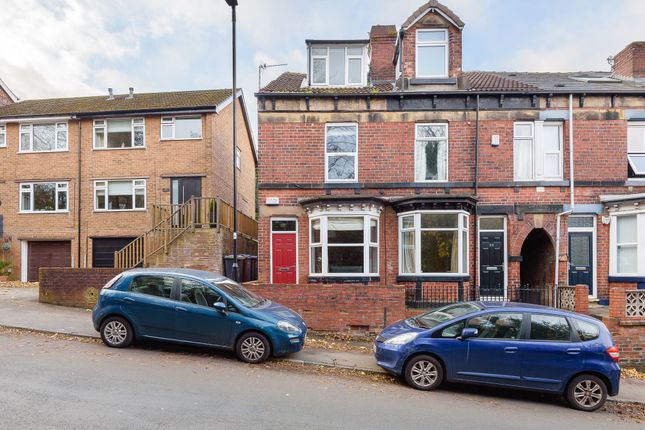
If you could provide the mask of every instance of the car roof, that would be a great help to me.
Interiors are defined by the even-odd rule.
[[[139,274],[154,274],[171,275],[188,276],[203,279],[219,281],[229,280],[219,273],[201,270],[185,268],[137,268],[123,272],[124,275],[129,276],[133,276]]]
[[[513,310],[525,312],[542,312],[568,316],[583,319],[597,323],[601,321],[590,316],[562,309],[546,306],[528,303],[524,303],[507,301],[501,301],[497,302],[493,301],[479,301],[477,302],[470,302],[480,306],[485,310],[490,310],[502,308],[505,310]]]

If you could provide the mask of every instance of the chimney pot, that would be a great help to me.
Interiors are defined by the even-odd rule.
[[[130,99],[132,99],[134,96],[134,87],[129,87],[129,94],[127,98]]]
[[[114,88],[108,88],[108,94],[109,92],[108,100],[114,100],[113,89]]]

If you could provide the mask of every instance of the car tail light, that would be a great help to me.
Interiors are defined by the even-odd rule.
[[[613,346],[609,348],[606,351],[611,358],[616,362],[618,362],[620,358],[620,355],[619,350],[617,346]]]

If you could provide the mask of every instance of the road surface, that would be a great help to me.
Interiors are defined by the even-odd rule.
[[[638,423],[622,421],[618,415],[606,412],[584,413],[568,409],[558,399],[536,395],[457,387],[426,393],[415,391],[400,384],[376,382],[363,378],[295,371],[278,364],[252,366],[237,362],[229,356],[210,352],[201,353],[165,347],[140,346],[122,350],[110,349],[94,341],[62,340],[43,335],[5,332],[0,332],[0,428],[5,429],[160,429],[164,428],[287,429],[497,429],[632,429],[642,428]]]

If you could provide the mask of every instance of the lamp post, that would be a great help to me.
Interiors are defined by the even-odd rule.
[[[236,7],[238,4],[238,0],[225,0],[227,4],[231,7],[232,17],[232,105],[233,109],[232,116],[232,125],[233,129],[232,134],[232,147],[233,193],[233,255],[232,276],[234,281],[239,281],[239,270],[237,254],[237,239],[238,233],[237,228],[237,172],[236,161],[237,155],[236,132],[236,95],[237,91],[236,84]]]

